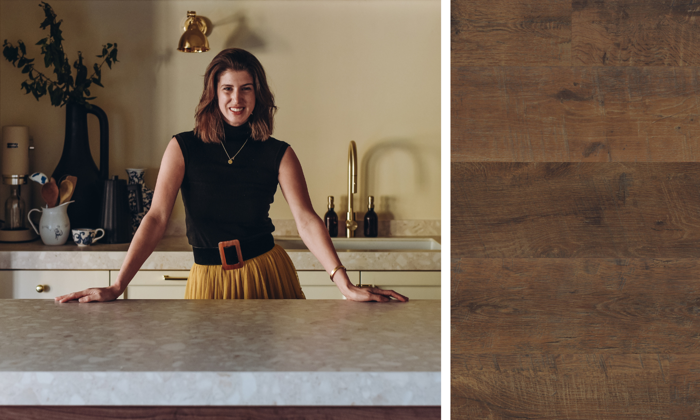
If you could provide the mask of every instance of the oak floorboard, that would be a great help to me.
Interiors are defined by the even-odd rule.
[[[536,1],[520,0],[451,0],[451,37],[452,65],[482,66],[499,65],[514,65],[553,66],[571,64],[571,0],[540,0]]]
[[[700,258],[700,163],[511,163],[491,162],[475,163],[453,162],[451,166],[451,246],[452,258]]]
[[[672,419],[700,419],[700,354],[694,354],[690,355],[673,355],[670,370],[671,374],[670,393],[670,413]]]
[[[486,353],[493,354],[529,354],[533,353],[576,354],[590,353],[607,354],[633,353],[644,354],[700,354],[700,262],[695,259],[543,259],[478,259],[464,258],[454,261],[451,273],[451,346],[454,354],[460,355]]]
[[[700,43],[700,5],[694,0],[572,0],[573,11],[571,23],[572,29],[572,61],[574,65],[643,66],[700,66],[700,51],[697,47]]]
[[[647,162],[700,162],[700,68],[578,67],[469,67],[453,65],[451,83],[451,161],[569,162],[604,161]]]
[[[451,416],[453,420],[507,419],[576,420],[628,419],[632,420],[651,419],[669,419],[669,356],[653,354],[643,355],[558,354],[480,354],[476,355],[452,355]]]

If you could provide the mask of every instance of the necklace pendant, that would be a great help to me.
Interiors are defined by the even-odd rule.
[[[229,159],[228,162],[228,164],[232,164],[233,163],[233,159]]]

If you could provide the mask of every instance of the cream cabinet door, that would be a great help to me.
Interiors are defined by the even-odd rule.
[[[411,299],[441,299],[441,271],[362,271],[360,276],[362,285],[372,285],[385,289],[393,290]]]
[[[57,271],[23,270],[1,270],[0,275],[0,298],[9,299],[52,299],[58,296],[83,290],[92,287],[105,287],[109,285],[109,271]]]
[[[304,294],[307,299],[344,299],[344,297],[337,287],[329,278],[328,274],[324,271],[296,271]],[[347,273],[349,278],[353,284],[358,284],[360,279],[360,271],[348,271]]]
[[[126,299],[184,299],[186,283],[190,271],[138,271],[122,296]],[[110,271],[111,283],[116,281],[118,271]]]

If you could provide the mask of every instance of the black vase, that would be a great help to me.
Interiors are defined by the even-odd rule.
[[[77,177],[77,184],[71,199],[76,201],[68,207],[68,215],[72,228],[99,228],[101,202],[104,185],[104,181],[108,178],[109,143],[108,136],[108,120],[104,111],[94,104],[88,109],[83,105],[68,102],[66,106],[66,123],[64,147],[60,160],[52,175],[57,182],[65,175],[72,175]],[[95,115],[99,119],[100,131],[100,168],[98,169],[91,155],[88,138],[87,113]]]

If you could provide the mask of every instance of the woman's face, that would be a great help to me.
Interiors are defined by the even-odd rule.
[[[222,114],[228,123],[233,126],[239,126],[247,122],[255,107],[255,96],[253,78],[247,71],[226,70],[220,76],[217,88],[217,92],[219,107]]]

